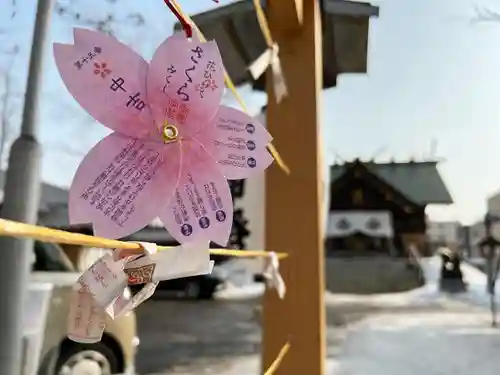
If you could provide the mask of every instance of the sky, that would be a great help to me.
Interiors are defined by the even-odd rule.
[[[500,12],[500,0],[484,1],[462,0],[380,0],[370,2],[380,7],[380,17],[371,20],[368,57],[368,75],[340,75],[337,87],[323,92],[321,127],[326,154],[326,163],[357,158],[368,159],[375,157],[376,161],[440,158],[439,170],[456,204],[446,207],[430,207],[429,216],[436,220],[458,220],[468,225],[481,218],[486,208],[485,199],[500,189],[500,171],[495,160],[500,154],[500,76],[497,72],[500,66],[500,48],[495,48],[500,40],[500,22],[471,22],[476,16],[476,8],[486,7]],[[46,50],[38,127],[44,153],[42,174],[45,182],[68,188],[78,164],[89,149],[109,132],[103,126],[93,121],[68,93],[59,77],[51,51],[52,42],[72,43],[72,27],[77,26],[72,19],[53,14]],[[120,26],[116,28],[117,37],[149,59],[158,45],[171,34],[175,18],[160,0],[119,0],[116,5],[110,5],[101,0],[59,0],[60,4],[68,4],[89,18],[102,16],[108,10],[115,10]],[[22,101],[26,79],[35,12],[35,0],[17,0],[17,14],[12,20],[9,12],[0,12],[0,72],[9,69],[14,88],[9,105],[13,110],[11,138],[20,125]],[[187,13],[194,14],[234,1],[220,0],[218,5],[210,0],[179,0]],[[239,90],[253,114],[257,114],[266,100],[265,95],[252,92],[247,86]],[[138,11],[142,13],[146,21],[143,27],[134,27],[126,15]],[[17,43],[20,47],[20,53],[13,58],[7,53]],[[9,9],[13,0],[0,0],[0,9]],[[237,106],[230,96],[225,95],[226,103]],[[434,140],[436,152],[432,155],[431,144]],[[4,89],[0,76],[0,95]]]

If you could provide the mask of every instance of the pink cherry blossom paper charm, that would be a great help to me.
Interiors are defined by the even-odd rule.
[[[144,227],[156,217],[160,217],[170,234],[181,243],[204,239],[226,246],[230,234],[233,211],[228,179],[241,179],[266,169],[273,160],[266,147],[272,138],[262,125],[240,111],[220,105],[224,84],[222,58],[215,42],[203,43],[196,39],[188,39],[181,33],[174,34],[158,47],[150,64],[129,48],[114,38],[103,33],[82,29],[74,29],[74,45],[54,44],[54,56],[61,76],[69,91],[86,111],[100,122],[114,131],[93,147],[77,169],[69,194],[69,214],[71,223],[92,223],[95,235],[116,238],[124,237]]]
[[[206,274],[211,273],[213,265],[209,258],[208,240],[202,240],[195,242],[187,243],[178,247],[158,252],[155,244],[147,243],[141,243],[142,253],[116,249],[112,254],[105,255],[99,259],[81,275],[72,291],[68,321],[68,337],[74,341],[84,343],[92,343],[100,341],[105,327],[106,316],[115,319],[135,308],[141,303],[151,297],[160,281]],[[131,297],[126,288],[127,284],[132,285],[145,285],[138,293]]]

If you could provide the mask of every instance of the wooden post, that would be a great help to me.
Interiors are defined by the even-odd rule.
[[[264,297],[263,336],[263,368],[268,368],[286,341],[290,338],[291,348],[277,372],[278,375],[323,375],[325,354],[324,258],[321,217],[321,177],[319,133],[320,110],[319,101],[323,85],[321,12],[319,0],[274,0],[267,2],[268,20],[274,40],[278,43],[281,61],[285,76],[289,94],[279,105],[275,102],[270,74],[267,81],[268,104],[267,115],[267,126],[274,139],[274,143],[291,170],[291,174],[287,175],[274,165],[266,175],[265,232],[266,248],[288,252],[290,257],[281,262],[280,268],[287,287],[287,296],[281,301],[274,290],[268,291]],[[293,10],[300,13],[293,16]]]

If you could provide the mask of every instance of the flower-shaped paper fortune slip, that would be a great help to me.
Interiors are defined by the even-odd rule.
[[[79,166],[70,189],[69,212],[71,223],[93,223],[95,234],[111,238],[123,237],[144,227],[156,217],[160,218],[172,236],[181,243],[203,238],[225,246],[229,237],[232,221],[232,202],[227,179],[240,179],[267,168],[273,160],[266,147],[272,138],[262,125],[242,112],[219,104],[224,87],[222,60],[216,42],[203,43],[195,39],[188,39],[181,33],[172,35],[157,49],[150,64],[129,48],[107,34],[83,29],[74,29],[74,45],[54,44],[54,54],[59,71],[68,90],[85,109],[100,122],[115,131],[94,146]]]

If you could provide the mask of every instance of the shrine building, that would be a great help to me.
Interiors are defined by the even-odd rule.
[[[331,165],[330,169],[329,216],[326,240],[326,252],[329,257],[348,257],[362,255],[381,255],[406,256],[409,244],[413,243],[422,254],[429,254],[429,248],[426,238],[426,207],[430,204],[453,204],[451,196],[437,168],[438,161],[418,161],[377,163],[372,161],[364,162],[357,159],[352,162]]]

